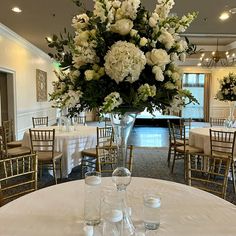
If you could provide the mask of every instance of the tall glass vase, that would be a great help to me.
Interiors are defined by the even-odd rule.
[[[227,128],[231,128],[233,126],[235,119],[234,117],[235,105],[236,102],[234,101],[228,101],[229,111],[229,115],[225,122],[225,124]]]
[[[114,136],[118,151],[117,168],[113,171],[112,176],[112,181],[116,184],[118,196],[120,200],[122,206],[123,216],[123,223],[122,232],[120,232],[120,236],[130,236],[135,234],[135,228],[132,222],[127,205],[126,196],[126,187],[130,184],[131,180],[131,173],[127,167],[127,143],[129,136],[134,124],[137,114],[136,112],[127,112],[123,114],[113,113],[111,115],[111,121],[114,131]]]

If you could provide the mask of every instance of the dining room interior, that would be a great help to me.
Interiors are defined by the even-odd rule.
[[[121,236],[160,235],[236,235],[236,227],[233,220],[236,215],[236,181],[235,177],[236,147],[236,109],[236,2],[229,0],[222,1],[166,0],[52,0],[48,1],[16,0],[2,0],[0,5],[0,218],[3,223],[0,227],[0,235],[65,235]],[[158,196],[158,201],[147,208],[161,208],[157,224],[146,223],[141,210],[147,192]],[[117,208],[112,207],[112,215],[115,209],[118,216],[110,215],[103,209],[104,198],[115,194]],[[95,218],[97,207],[94,200],[90,200],[92,195],[99,200],[99,220],[85,214],[90,205]],[[88,180],[90,172],[99,174],[91,185]],[[92,193],[98,185],[100,191]],[[27,222],[28,226],[22,227]]]

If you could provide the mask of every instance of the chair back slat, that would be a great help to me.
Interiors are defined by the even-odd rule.
[[[77,115],[79,116],[75,116],[72,118],[72,122],[75,124],[81,124],[86,125],[86,116],[84,115]]]
[[[96,149],[97,154],[98,158],[99,171],[103,173],[109,173],[114,171],[114,170],[117,166],[118,150],[116,146],[97,146]],[[134,149],[133,145],[129,145],[127,148],[127,157],[126,168],[128,168],[132,173],[133,160],[134,156],[133,153]]]
[[[221,155],[228,156],[232,158],[233,156],[235,142],[236,132],[232,132],[215,130],[210,129],[210,139],[211,155]]]
[[[47,152],[51,151],[50,152],[54,153],[55,135],[55,129],[47,130],[42,130],[30,129],[29,132],[30,134],[31,148],[33,152],[39,152],[37,151],[43,152],[43,151]]]
[[[15,157],[13,158],[0,160],[0,204],[2,205],[13,199],[17,197],[33,191],[37,189],[37,167],[38,163],[36,154],[30,154],[28,155]]]
[[[216,126],[224,126],[225,118],[210,117],[210,125],[211,127]]]
[[[38,127],[44,126],[48,126],[48,117],[32,117],[32,120],[33,128]]]
[[[111,127],[97,127],[97,145],[98,147],[107,146],[111,146],[113,139],[113,128]]]
[[[223,198],[225,198],[226,194],[228,175],[229,170],[231,162],[231,159],[227,157],[200,155],[202,156],[190,155],[188,157],[188,184],[203,190],[214,194]]]

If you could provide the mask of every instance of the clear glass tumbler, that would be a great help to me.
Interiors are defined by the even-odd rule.
[[[153,193],[148,193],[144,195],[143,200],[143,218],[145,229],[150,230],[157,230],[160,224],[160,214],[161,200],[159,196]]]
[[[92,171],[90,172],[85,173],[85,194],[84,211],[84,215],[85,223],[88,225],[97,225],[100,223],[101,219],[101,172]]]

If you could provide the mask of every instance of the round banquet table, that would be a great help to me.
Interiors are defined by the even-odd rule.
[[[34,128],[37,129],[55,129],[55,151],[63,152],[62,165],[62,176],[67,177],[70,172],[71,172],[72,168],[79,165],[81,160],[81,151],[85,149],[92,148],[96,147],[97,139],[97,127],[93,126],[78,126],[75,131],[74,129],[69,131],[70,132],[64,131],[60,131],[58,126],[51,126],[50,127]],[[22,146],[30,147],[30,141],[29,132],[28,130],[24,133]]]
[[[208,128],[210,127],[200,128],[194,128],[190,130],[189,135],[189,144],[192,146],[199,148],[203,150],[205,154],[209,155],[210,153],[210,129],[214,130],[225,131],[233,132],[236,131],[236,129],[234,128],[227,128],[221,127],[217,126],[219,127],[214,127]],[[236,144],[235,147],[236,149]]]
[[[130,186],[128,186],[128,204],[132,209],[132,217],[135,224],[142,224],[142,197],[144,193],[151,190],[156,192],[160,195],[162,203],[161,210],[161,221],[160,228],[156,231],[156,235],[163,236],[236,236],[236,226],[235,222],[236,216],[236,206],[224,200],[213,195],[186,185],[176,183],[167,181],[154,179],[133,177]],[[83,226],[84,180],[79,180],[56,185],[42,189],[17,199],[0,208],[0,235],[7,236],[83,236]],[[102,178],[103,192],[105,194],[107,189],[115,188],[110,177]],[[96,233],[94,236],[101,235]]]

